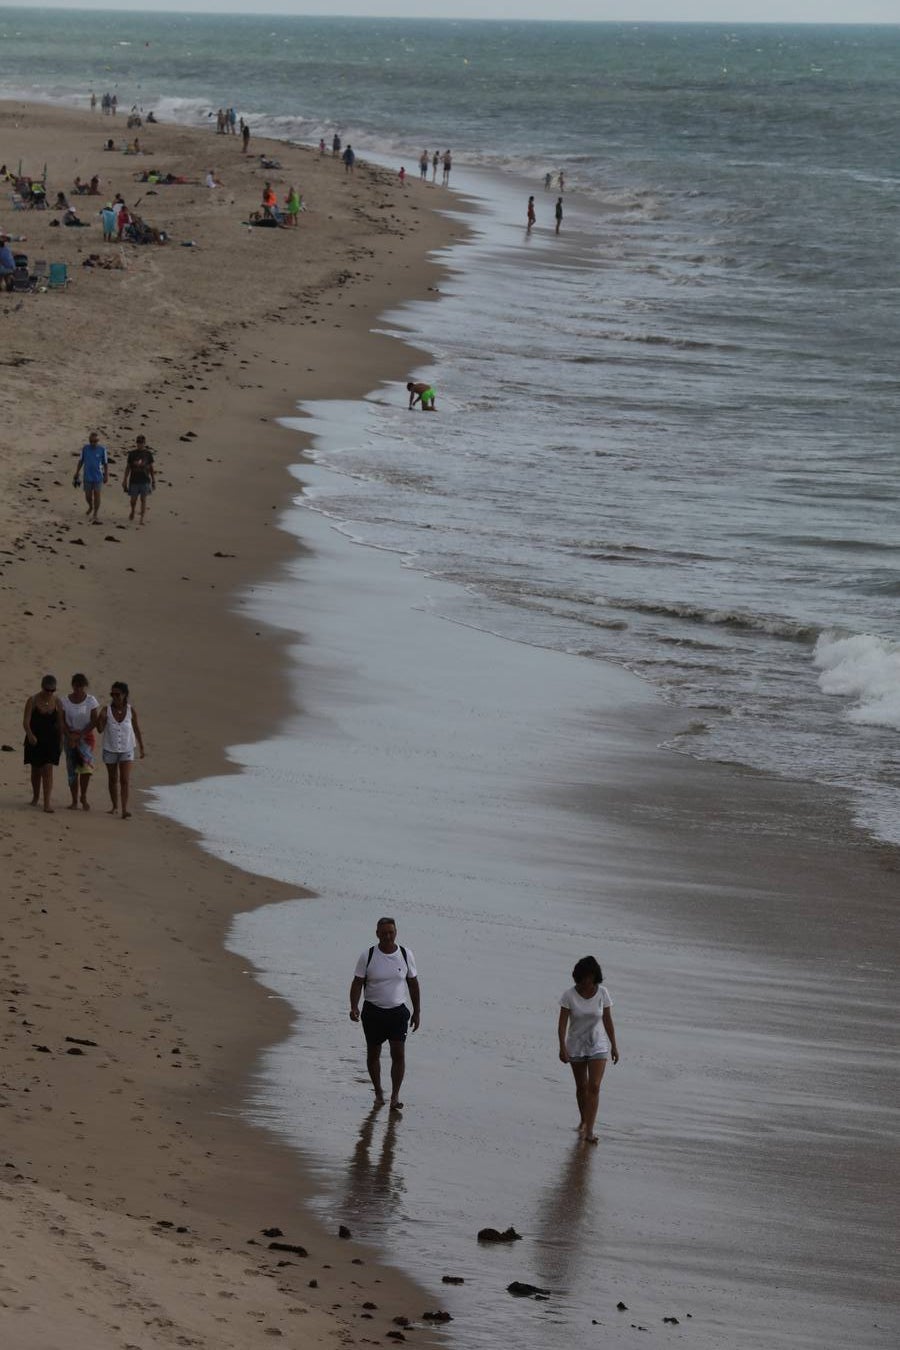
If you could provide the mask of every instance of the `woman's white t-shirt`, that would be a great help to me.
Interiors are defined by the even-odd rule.
[[[81,731],[89,726],[92,711],[99,707],[98,701],[92,694],[87,694],[83,700],[75,702],[68,697],[61,697],[60,702],[64,710],[65,720],[68,728],[72,731]]]
[[[613,1004],[605,985],[600,985],[594,995],[587,999],[583,998],[574,986],[567,990],[560,999],[560,1006],[567,1009],[570,1013],[566,1035],[566,1050],[571,1058],[583,1058],[609,1052],[611,1047],[602,1019],[603,1010]]]

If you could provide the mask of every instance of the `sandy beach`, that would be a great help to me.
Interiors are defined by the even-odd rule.
[[[4,200],[0,222],[30,257],[69,264],[68,289],[0,298],[3,332],[0,634],[6,651],[2,792],[4,1042],[2,1096],[4,1140],[0,1333],[19,1350],[67,1346],[253,1346],[302,1331],[304,1344],[330,1345],[398,1331],[394,1317],[421,1317],[423,1294],[364,1250],[319,1228],[303,1210],[304,1178],[294,1153],[237,1117],[259,1048],[285,1035],[290,1017],[221,946],[233,913],[299,893],[236,873],[200,851],[188,833],[141,810],[141,788],[199,777],[224,766],[223,746],[261,734],[289,711],[278,635],[240,619],[233,607],[234,591],[276,571],[294,545],[272,525],[288,494],[295,441],[272,418],[293,411],[295,396],[360,395],[382,379],[406,380],[409,351],[368,331],[379,311],[436,283],[426,254],[451,236],[451,227],[386,172],[359,164],[352,179],[332,158],[255,139],[244,157],[238,140],[167,126],[142,128],[143,157],[101,150],[110,121],[44,107],[6,104],[0,108],[0,160],[38,176],[46,163],[50,196],[98,173],[101,196],[73,199],[90,229],[53,228],[54,212],[16,211]],[[53,817],[31,808],[22,756],[21,708],[49,669],[64,693],[74,670],[84,670],[102,703],[112,679],[127,679],[143,723],[148,756],[134,770],[135,817],[109,817],[104,772],[95,775],[88,812],[69,812],[64,766],[56,771]],[[126,452],[141,431],[155,452],[158,481],[145,526],[129,525],[121,484]],[[71,473],[91,428],[110,449],[111,472],[98,527],[90,527]],[[171,238],[166,246],[103,245],[97,211],[116,192]],[[307,206],[295,231],[246,228],[267,179],[282,199],[294,182]],[[201,184],[149,188],[133,176],[152,166]],[[90,252],[125,259],[122,271],[81,267]],[[268,1227],[310,1255],[269,1250]],[[209,167],[226,186],[209,191],[201,183]],[[261,151],[281,161],[280,170],[260,169]],[[428,205],[451,203],[438,188]]]

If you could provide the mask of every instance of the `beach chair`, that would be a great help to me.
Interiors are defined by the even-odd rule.
[[[23,267],[17,266],[10,279],[11,283],[10,289],[14,292],[23,292],[34,291],[37,282],[30,276],[27,265]]]
[[[23,211],[27,209],[27,204],[19,193],[14,192],[10,194],[10,198],[12,205],[13,211]]]
[[[32,275],[38,283],[42,284],[47,280],[48,264],[46,260],[35,260],[33,267]]]
[[[64,289],[69,283],[67,263],[50,263],[47,281],[48,289]]]

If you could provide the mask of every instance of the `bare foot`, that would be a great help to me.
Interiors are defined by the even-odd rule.
[[[43,809],[45,813],[54,813],[54,808],[45,805]]]
[[[69,810],[77,810],[77,806],[78,806],[77,802],[73,802],[66,808]]]
[[[376,1092],[375,1095],[374,1104],[376,1108],[384,1106],[385,1102],[385,1099],[382,1092]]]
[[[585,1134],[583,1137],[584,1142],[588,1144],[595,1145],[599,1144],[599,1137],[595,1134]]]
[[[404,1103],[396,1099],[392,1098],[390,1102],[390,1111],[402,1111],[404,1107]]]
[[[86,801],[82,801],[81,806],[84,811],[90,811],[90,805]]]
[[[107,814],[111,814],[115,815],[118,811],[118,805],[114,805],[108,810]]]
[[[122,820],[126,819],[131,818],[131,812],[127,811],[122,811]]]

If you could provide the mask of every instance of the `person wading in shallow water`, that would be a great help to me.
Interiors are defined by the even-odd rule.
[[[397,926],[393,918],[381,917],[376,926],[377,944],[361,954],[356,966],[350,989],[350,1019],[354,1022],[361,1021],[367,1045],[367,1067],[374,1089],[376,1107],[384,1104],[381,1076],[381,1051],[385,1040],[389,1044],[391,1060],[391,1089],[390,1109],[398,1112],[404,1108],[399,1096],[405,1073],[405,1043],[408,1029],[417,1030],[420,1024],[420,991],[414,956],[411,950],[396,944]],[[365,997],[361,1013],[358,1000],[364,990]],[[407,989],[412,1005],[412,1016],[406,1002]]]
[[[561,996],[558,1024],[559,1059],[571,1066],[576,1086],[576,1097],[580,1115],[579,1135],[585,1143],[596,1144],[598,1140],[595,1130],[600,1088],[608,1059],[617,1064],[619,1057],[611,1011],[612,1001],[603,983],[601,967],[592,955],[577,961],[572,973],[574,985]]]

